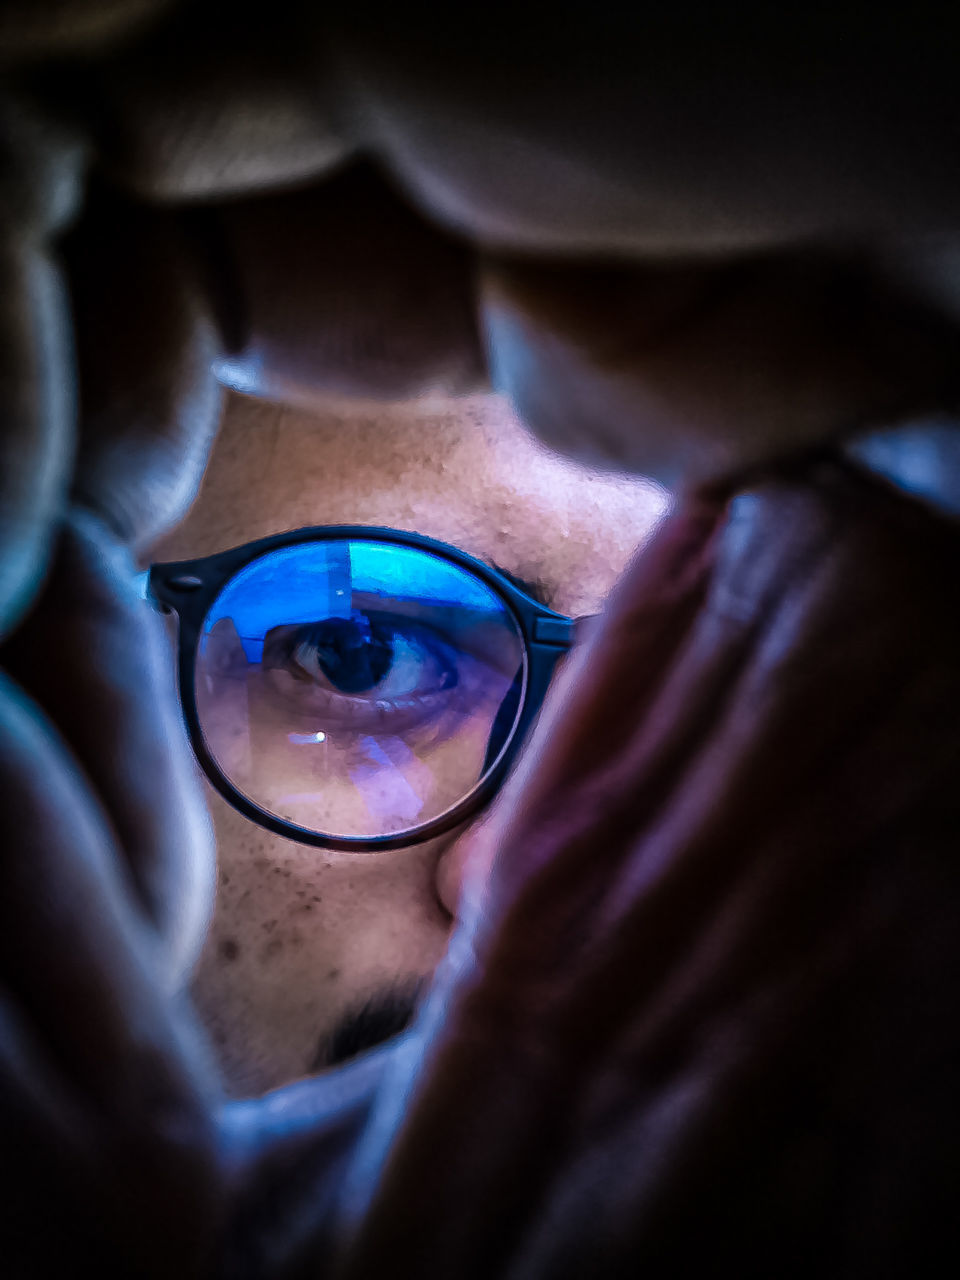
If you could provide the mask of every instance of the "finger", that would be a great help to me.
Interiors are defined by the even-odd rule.
[[[3,1137],[6,1202],[2,1235],[6,1266],[12,1276],[48,1275],[69,1264],[70,1257],[94,1252],[95,1246],[84,1226],[85,1214],[76,1201],[91,1187],[91,1163],[95,1163],[95,1144],[90,1144],[89,1125],[34,1042],[14,1002],[4,990],[0,994],[0,1133]],[[60,1210],[51,1229],[49,1203],[58,1203]],[[35,1196],[42,1176],[45,1188],[44,1199]]]
[[[117,1133],[83,1097],[77,1094],[35,1037],[30,1019],[5,992],[0,998],[0,1132],[4,1137],[0,1163],[5,1185],[5,1210],[0,1235],[3,1243],[5,1274],[27,1280],[64,1274],[80,1265],[112,1274],[119,1268],[131,1268],[139,1275],[168,1275],[166,1268],[185,1266],[188,1274],[197,1274],[192,1245],[185,1247],[179,1224],[165,1222],[166,1212],[155,1198],[169,1195],[169,1188],[148,1172],[157,1155],[153,1153],[146,1167],[139,1167],[136,1135],[127,1150],[122,1129]],[[149,1244],[134,1233],[153,1224],[158,1234]],[[157,1222],[145,1221],[153,1211]]]
[[[11,643],[8,660],[64,732],[98,788],[100,799],[110,812],[146,917],[155,927],[168,989],[182,982],[196,958],[211,908],[213,862],[209,829],[175,702],[166,643],[157,633],[159,623],[134,588],[134,566],[122,544],[135,549],[158,536],[183,514],[197,487],[218,420],[221,395],[210,365],[221,346],[210,302],[198,278],[189,241],[176,220],[99,191],[68,241],[67,256],[78,338],[82,430],[72,487],[74,499],[105,522],[77,515],[63,534],[49,589]]]
[[[4,61],[27,63],[40,58],[95,49],[135,33],[155,15],[170,7],[176,0],[5,0],[0,17],[0,48]]]
[[[869,256],[806,250],[711,265],[597,266],[486,260],[481,277],[481,310],[493,382],[515,402],[527,424],[553,446],[587,461],[653,475],[670,486],[711,482],[879,424],[893,423],[953,404],[957,322],[914,294]],[[316,393],[407,396],[435,389],[464,392],[485,380],[470,299],[474,270],[467,250],[430,230],[379,180],[359,167],[310,191],[223,206],[208,227],[224,251],[243,334],[220,373],[246,391],[307,405]]]
[[[800,240],[943,230],[957,225],[960,196],[942,180],[952,168],[958,113],[948,13],[941,5],[919,5],[908,22],[862,24],[851,5],[795,8],[776,17],[757,5],[685,6],[673,10],[593,4],[573,6],[551,23],[511,10],[508,32],[492,11],[474,14],[469,23],[432,5],[378,10],[341,8],[327,18],[345,89],[345,108],[367,147],[382,157],[431,216],[495,251],[624,257],[741,252]]]
[[[20,1091],[19,1132],[27,1142],[36,1137],[40,1154],[35,1164],[20,1148],[4,1145],[5,1185],[18,1180],[26,1204],[47,1204],[51,1182],[64,1192],[63,1219],[53,1218],[53,1232],[92,1206],[87,1229],[114,1264],[137,1274],[195,1273],[217,1227],[219,1191],[215,1139],[210,1122],[212,1096],[206,1064],[196,1034],[159,992],[154,945],[133,908],[109,826],[73,762],[35,707],[7,680],[0,692],[0,784],[8,834],[0,899],[0,965],[3,987],[22,1021],[6,1024],[5,1059],[15,1078],[36,1054],[44,1066],[41,1076]],[[92,1174],[91,1182],[76,1179],[76,1151]]]
[[[425,224],[372,169],[357,166],[317,187],[291,194],[225,205],[217,210],[213,229],[233,267],[232,286],[246,330],[244,339],[221,373],[242,389],[290,403],[307,403],[320,392],[399,399],[433,391],[459,395],[475,389],[485,377],[474,311],[472,257],[467,248]]]
[[[710,642],[721,622],[744,647],[741,674],[699,686],[690,676],[718,646],[686,644],[650,713],[634,745],[639,814],[651,798],[657,815],[640,819],[645,835],[604,891],[595,934],[585,924],[574,936],[597,948],[587,966],[594,977],[568,1005],[566,1055],[603,1041],[605,1027],[617,1027],[604,1068],[585,1089],[590,1098],[574,1128],[580,1152],[551,1190],[541,1224],[524,1242],[517,1272],[554,1273],[588,1221],[614,1242],[607,1257],[630,1256],[654,1271],[697,1268],[706,1239],[737,1272],[773,1267],[802,1202],[804,1269],[829,1251],[849,1249],[861,1266],[934,1267],[942,1174],[957,1123],[942,1063],[958,1050],[950,1034],[957,953],[951,940],[960,899],[947,848],[957,804],[949,781],[959,749],[948,710],[960,693],[956,662],[948,655],[960,620],[940,588],[956,537],[843,482],[816,510],[784,486],[756,504],[739,499],[695,633]],[[699,712],[695,751],[679,787],[666,780],[681,700]],[[615,804],[606,831],[592,830],[591,850],[617,847]],[[542,969],[541,1006],[560,985],[549,977],[557,956]],[[860,1195],[862,1168],[877,1172],[870,1197]],[[571,1224],[548,1240],[545,1222]],[[899,1205],[896,1224],[886,1221],[889,1203]],[[626,991],[638,1014],[624,1017]],[[688,1241],[692,1210],[701,1224]],[[562,865],[553,886],[562,897]]]
[[[956,399],[955,367],[960,331],[953,320],[900,287],[866,256],[794,251],[714,265],[594,267],[505,262],[488,264],[483,277],[483,315],[493,384],[513,399],[526,423],[550,445],[590,463],[651,474],[672,488],[722,479],[814,447],[845,434],[953,406]]]
[[[4,661],[61,731],[107,813],[143,919],[155,930],[158,967],[165,990],[175,990],[185,981],[199,953],[212,908],[214,884],[214,851],[210,826],[176,696],[169,649],[159,616],[139,595],[130,554],[100,521],[78,512],[63,530],[43,596],[4,650]]]
[[[221,1142],[231,1187],[231,1212],[224,1272],[235,1277],[294,1277],[327,1266],[335,1250],[335,1208],[342,1177],[356,1142],[370,1118],[371,1107],[394,1049],[389,1045],[375,1052],[362,1055],[337,1071],[290,1085],[257,1099],[226,1103],[220,1112]]]
[[[49,549],[52,526],[62,502],[72,463],[74,427],[73,363],[67,305],[60,274],[49,253],[49,242],[76,205],[83,154],[70,136],[54,126],[30,103],[5,95],[0,100],[0,192],[4,209],[0,222],[0,396],[4,417],[0,456],[0,637],[13,627],[37,588]]]
[[[344,1184],[341,1205],[347,1238],[366,1220],[371,1200],[379,1193],[391,1143],[405,1122],[409,1102],[418,1081],[439,1098],[445,1092],[434,1057],[437,1047],[462,1036],[455,1012],[475,988],[507,1017],[512,1006],[522,1022],[533,1014],[520,987],[524,971],[517,970],[515,985],[487,984],[485,974],[489,938],[519,890],[525,889],[541,914],[530,937],[529,926],[509,935],[518,946],[525,936],[534,952],[538,936],[564,950],[578,932],[571,922],[588,907],[589,895],[577,893],[595,873],[601,881],[610,874],[609,863],[592,856],[576,865],[564,892],[537,897],[535,888],[538,871],[547,874],[563,843],[573,806],[564,801],[558,811],[534,800],[544,775],[565,779],[556,790],[573,783],[566,766],[575,759],[577,776],[585,762],[587,735],[570,731],[566,708],[572,697],[582,708],[587,687],[596,698],[596,684],[605,668],[592,659],[604,637],[632,652],[629,673],[617,672],[617,718],[591,746],[591,782],[625,745],[695,617],[704,595],[718,515],[714,505],[668,519],[635,568],[633,590],[622,584],[619,597],[634,600],[636,615],[625,628],[605,619],[584,649],[568,660],[548,698],[518,766],[492,807],[459,907],[460,922],[438,973],[434,991],[419,1011],[415,1032],[388,1072],[365,1142],[360,1144]],[[477,1135],[475,1159],[499,1164],[506,1135],[520,1121],[513,1108],[527,1105],[518,1084],[503,1091],[504,1129]],[[499,1031],[491,1040],[483,1028],[460,1039],[464,1055],[502,1052],[512,1063],[514,1030]],[[594,822],[610,787],[574,787],[586,826]],[[574,1061],[548,1057],[559,1082]],[[575,962],[561,967],[573,991],[579,978]],[[544,757],[548,752],[554,761],[563,752],[564,768],[547,773]],[[533,974],[543,974],[540,958],[535,958]],[[535,835],[534,817],[547,826]],[[616,844],[606,851],[617,858]]]
[[[4,406],[5,426],[0,442],[0,584],[0,635],[16,624],[37,587],[49,553],[52,528],[61,505],[71,469],[74,424],[72,388],[62,375],[70,366],[65,299],[59,279],[45,254],[31,245],[8,245],[0,249],[0,352],[0,395]]]
[[[180,6],[148,32],[148,38],[81,69],[79,85],[86,119],[97,141],[102,168],[117,184],[155,201],[213,199],[298,183],[325,175],[355,150],[338,112],[322,40],[322,15],[313,15],[310,6],[281,3],[269,9],[247,5],[240,20],[232,5],[215,2]]]
[[[135,549],[152,542],[181,518],[196,492],[219,419],[222,396],[211,366],[223,347],[215,303],[198,266],[196,248],[185,225],[175,215],[154,211],[98,186],[89,199],[83,218],[67,239],[64,250],[76,329],[81,417],[79,451],[72,485],[74,499],[103,515],[124,540]]]
[[[478,20],[465,43],[439,22],[408,15],[400,25],[278,12],[275,23],[231,28],[219,72],[212,67],[224,40],[208,9],[163,23],[138,49],[100,64],[82,83],[98,102],[90,123],[104,164],[120,179],[162,198],[183,199],[324,175],[358,140],[383,160],[430,215],[499,253],[634,260],[695,253],[713,266],[626,274],[623,291],[610,283],[617,271],[576,271],[564,285],[503,264],[490,275],[486,320],[498,379],[545,438],[576,448],[572,420],[583,419],[584,450],[678,484],[715,480],[871,424],[947,408],[943,370],[953,359],[952,338],[931,335],[929,290],[908,291],[849,255],[797,254],[725,265],[732,253],[837,236],[897,237],[910,257],[909,238],[950,227],[954,214],[940,177],[952,143],[952,79],[935,14],[892,43],[884,29],[854,54],[817,15],[796,15],[791,37],[745,17],[740,42],[718,42],[712,25],[638,14],[624,21],[591,11],[589,22],[542,31],[517,23],[499,61],[494,95],[486,73],[494,26]],[[366,218],[333,182],[328,215],[320,199],[228,213],[237,297],[250,301],[253,332],[231,376],[250,391],[302,401],[318,386],[355,394],[407,394],[471,384],[479,368],[457,281],[463,270],[388,203]],[[185,47],[190,48],[181,108],[167,127],[160,110]],[[252,101],[264,96],[268,143],[240,127],[246,81]],[[630,345],[637,327],[659,344],[680,310],[684,323],[655,359]],[[749,87],[751,107],[728,91],[731,80]],[[296,221],[289,242],[275,233],[283,215]],[[407,303],[413,277],[424,287],[421,306]],[[753,181],[758,163],[773,181]]]

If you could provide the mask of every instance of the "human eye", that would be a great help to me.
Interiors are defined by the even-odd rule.
[[[194,676],[197,722],[208,755],[232,786],[264,811],[301,828],[353,838],[404,832],[435,819],[469,794],[501,751],[515,724],[526,677],[525,653],[518,623],[501,597],[471,571],[417,548],[358,540],[291,544],[266,553],[234,575],[208,609],[197,645]]]
[[[328,732],[408,731],[433,720],[453,707],[457,692],[465,682],[467,658],[436,629],[428,623],[383,612],[354,610],[346,617],[330,617],[303,624],[273,628],[265,637],[262,664],[274,689],[290,709],[321,718]]]

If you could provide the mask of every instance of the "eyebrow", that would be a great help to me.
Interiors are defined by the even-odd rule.
[[[547,608],[552,608],[549,597],[550,593],[542,580],[534,580],[528,579],[507,569],[496,562],[490,562],[492,567],[506,578],[514,585],[525,592],[538,603]]]

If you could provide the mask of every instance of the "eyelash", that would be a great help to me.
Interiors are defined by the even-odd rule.
[[[453,687],[457,682],[454,647],[433,628],[393,614],[366,611],[364,615],[374,626],[389,632],[391,640],[398,636],[403,640],[413,640],[422,645],[441,666],[445,683],[441,687]],[[299,666],[304,673],[312,678],[312,674],[304,668],[297,656],[297,651],[306,645],[315,644],[315,634],[321,623],[307,623],[293,629],[279,640],[279,647],[285,661]],[[389,668],[378,684],[389,678]],[[265,649],[264,660],[268,656]]]
[[[298,714],[324,717],[337,722],[331,727],[357,732],[400,732],[423,725],[456,708],[456,695],[451,693],[461,684],[456,664],[456,651],[432,628],[389,614],[368,615],[380,626],[390,628],[392,634],[420,644],[438,665],[440,673],[439,684],[425,691],[414,690],[400,697],[374,698],[375,690],[390,679],[390,667],[375,687],[364,693],[345,693],[318,682],[317,674],[306,669],[296,654],[319,624],[305,624],[273,640],[272,652],[264,651],[263,671],[272,680],[274,691]],[[295,696],[280,686],[284,674],[299,683]]]

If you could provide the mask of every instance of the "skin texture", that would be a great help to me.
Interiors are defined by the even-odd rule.
[[[633,551],[645,540],[664,505],[665,495],[650,483],[594,472],[549,454],[524,431],[504,402],[494,397],[444,398],[388,406],[331,400],[297,412],[235,395],[228,400],[222,426],[196,502],[181,525],[150,556],[175,559],[203,555],[285,529],[317,524],[366,523],[411,530],[440,539],[536,584],[545,604],[572,616],[596,612]],[[391,990],[404,995],[428,979],[444,950],[458,902],[460,869],[449,835],[406,850],[371,855],[334,853],[299,845],[257,827],[208,789],[218,843],[218,893],[212,928],[192,987],[198,1010],[210,1030],[229,1092],[240,1095],[260,1093],[310,1071],[324,1040],[346,1015]]]

